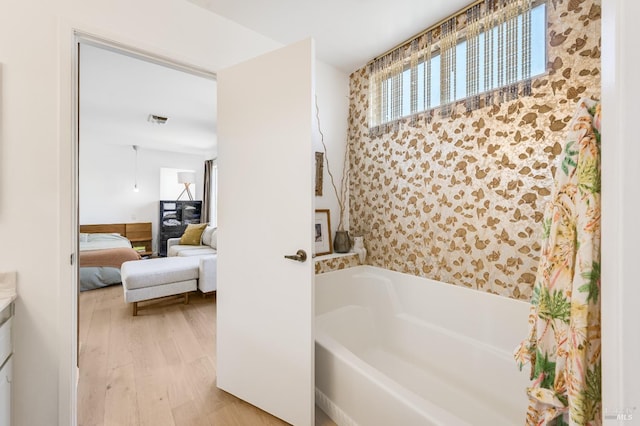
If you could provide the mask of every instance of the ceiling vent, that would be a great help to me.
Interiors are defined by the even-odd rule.
[[[167,122],[168,118],[163,116],[150,114],[148,117],[148,121],[152,123],[160,124],[164,124]]]

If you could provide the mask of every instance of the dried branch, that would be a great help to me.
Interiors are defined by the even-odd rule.
[[[346,187],[348,171],[347,170],[348,160],[346,146],[345,147],[345,152],[343,166],[343,172],[340,183],[340,191],[336,186],[333,174],[331,170],[327,153],[327,147],[324,141],[324,134],[321,129],[317,94],[315,98],[316,116],[319,134],[320,134],[320,140],[323,147],[326,164],[326,168],[330,179],[330,182],[337,200],[340,212],[339,222],[337,230],[342,231],[344,230],[344,223],[343,223],[345,208],[347,201],[347,194]]]

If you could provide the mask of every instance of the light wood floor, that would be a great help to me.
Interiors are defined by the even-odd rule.
[[[187,426],[214,425],[227,426],[282,425],[286,423],[216,387],[216,342],[215,338],[216,311],[215,296],[204,297],[199,293],[192,294],[189,306],[175,300],[158,303],[140,311],[137,317],[132,317],[130,305],[124,303],[122,287],[117,285],[101,289],[82,292],[79,298],[79,314],[80,370],[78,392],[78,422],[79,426],[112,425],[117,426],[140,425],[160,426],[165,425]],[[316,407],[316,426],[336,425]]]

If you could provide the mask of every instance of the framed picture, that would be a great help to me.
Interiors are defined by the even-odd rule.
[[[315,196],[323,196],[323,176],[324,156],[324,152],[315,152]]]
[[[319,209],[315,211],[314,231],[315,239],[315,250],[314,254],[317,256],[324,255],[332,253],[331,232],[330,223],[330,211],[327,209]]]

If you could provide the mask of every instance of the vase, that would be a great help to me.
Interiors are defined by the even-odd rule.
[[[336,231],[334,241],[334,251],[337,253],[348,253],[351,247],[351,244],[348,231]]]
[[[356,236],[353,238],[354,242],[353,251],[357,254],[359,258],[360,264],[364,264],[364,262],[366,258],[367,251],[365,247],[364,246],[364,237],[362,236]]]

